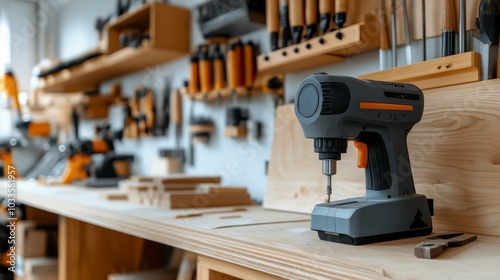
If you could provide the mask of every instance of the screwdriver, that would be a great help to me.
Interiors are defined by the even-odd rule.
[[[290,0],[290,22],[292,34],[293,44],[297,44],[300,43],[305,23],[304,14],[304,0]]]
[[[280,21],[282,28],[282,43],[281,47],[286,47],[288,46],[290,41],[291,41],[291,33],[289,19],[289,1],[287,0],[280,0]]]
[[[442,57],[443,57],[455,54],[455,41],[457,24],[454,4],[454,0],[444,0],[444,5],[442,23]]]
[[[328,31],[330,27],[330,21],[333,14],[334,5],[333,0],[319,0],[320,21],[320,27],[322,34],[326,34]]]
[[[306,16],[305,14],[306,22],[306,39],[308,40],[312,38],[316,33],[317,27],[316,22],[317,24],[317,19],[318,5],[317,0],[306,0]]]
[[[343,27],[346,21],[347,7],[347,0],[336,0],[335,3],[335,9],[334,20],[338,28],[338,31],[336,35],[336,38],[340,40],[342,39],[342,34],[340,31]]]
[[[266,18],[268,31],[270,35],[271,49],[271,51],[278,49],[279,29],[279,0],[270,0],[266,1]]]

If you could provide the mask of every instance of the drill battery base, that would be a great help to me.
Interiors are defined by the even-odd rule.
[[[414,194],[409,196],[386,198],[369,198],[363,197],[351,198],[333,202],[320,204],[316,205],[312,213],[311,220],[311,229],[317,231],[320,239],[340,243],[356,245],[386,241],[426,235],[432,233],[432,224],[431,220],[432,210],[432,205],[424,195]]]

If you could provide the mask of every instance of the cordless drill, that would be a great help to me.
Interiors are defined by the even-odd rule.
[[[408,84],[356,79],[351,77],[326,75],[326,73],[318,73],[307,78],[301,83],[296,97],[295,112],[304,132],[305,138],[314,138],[314,150],[323,162],[323,172],[327,177],[327,193],[329,198],[331,191],[331,176],[336,173],[336,163],[347,150],[347,141],[352,139],[358,150],[358,167],[365,168],[366,190],[365,196],[324,203],[315,206],[311,219],[311,229],[317,231],[320,239],[330,241],[356,245],[430,234],[432,230],[432,223],[431,219],[432,205],[424,195],[416,194],[409,160],[406,137],[413,126],[420,121],[423,113],[424,99],[422,92],[414,85]]]

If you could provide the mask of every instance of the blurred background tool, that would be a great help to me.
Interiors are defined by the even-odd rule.
[[[334,11],[334,1],[332,0],[319,0],[320,25],[320,29],[322,34],[326,34],[330,28],[330,24]]]
[[[216,90],[220,90],[226,87],[226,79],[225,66],[224,55],[221,50],[220,44],[216,44],[214,48],[213,57],[212,55],[213,63],[213,67],[214,89]]]
[[[248,93],[250,94],[250,89],[253,87],[255,79],[256,71],[256,64],[255,47],[254,42],[250,41],[244,45],[244,55],[245,79],[244,86],[248,89],[249,89]]]
[[[455,49],[455,45],[457,26],[456,15],[455,11],[454,0],[444,0],[444,6],[442,20],[442,57],[448,56],[452,55],[456,53]]]
[[[500,24],[500,0],[481,0],[479,7],[479,16],[475,21],[475,25],[477,29],[473,34],[473,49],[481,54],[481,70],[482,80],[489,80],[497,77],[497,69],[499,48]]]
[[[297,44],[301,42],[303,32],[305,23],[305,20],[304,15],[305,17],[304,8],[304,0],[290,0],[290,5],[289,3],[290,11],[290,21],[293,43],[293,44]]]
[[[287,46],[290,45],[292,38],[290,26],[289,15],[289,0],[280,0],[280,20],[282,32],[281,36],[282,40],[281,48],[282,46],[282,48]]]
[[[189,92],[192,93],[197,93],[200,91],[199,80],[199,74],[198,63],[199,65],[198,52],[194,50],[190,57],[190,71]]]
[[[396,4],[396,0],[391,0],[391,46],[392,62],[392,66],[397,68],[397,29]]]
[[[336,38],[340,40],[342,39],[342,34],[340,30],[343,28],[346,21],[347,15],[347,9],[348,3],[347,5],[347,0],[335,0],[335,9],[334,20],[337,26],[338,30],[336,34]]]
[[[427,44],[426,25],[426,6],[425,4],[426,0],[421,0],[422,2],[422,7],[421,5],[422,11],[422,41],[423,57],[423,61],[426,61],[427,59]]]
[[[267,26],[270,37],[271,51],[273,51],[279,48],[279,43],[278,45],[279,39],[279,14],[280,16],[279,9],[279,0],[267,0],[266,3],[266,16]]]
[[[212,60],[209,54],[209,45],[201,45],[199,51],[199,73],[201,89],[201,92],[207,93],[213,89],[213,67]]]
[[[164,79],[163,97],[162,102],[158,101],[156,105],[157,106],[157,110],[154,135],[156,136],[163,135],[168,135],[168,130],[170,123],[171,118],[170,101],[172,92],[171,83],[171,77],[169,76]],[[158,104],[160,106],[158,109]]]
[[[406,0],[402,0],[403,14],[404,29],[405,35],[405,41],[406,59],[406,63],[408,64],[413,64],[412,51],[411,41],[412,39],[410,25],[409,20],[407,4]]]
[[[459,0],[459,20],[458,49],[458,53],[464,53],[465,51],[466,46],[465,42],[466,30],[466,1],[464,0]]]
[[[316,35],[317,30],[318,14],[318,0],[306,0],[305,5],[305,13],[306,31],[306,35],[305,33],[306,40],[308,40],[312,38]]]

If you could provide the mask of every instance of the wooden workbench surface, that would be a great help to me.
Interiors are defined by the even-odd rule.
[[[500,237],[479,235],[477,240],[463,247],[449,249],[437,258],[430,260],[413,257],[413,247],[424,239],[423,237],[359,246],[343,245],[319,240],[315,232],[309,230],[308,216],[267,210],[257,207],[251,207],[245,212],[206,215],[179,219],[174,216],[193,210],[179,210],[171,211],[132,204],[127,202],[109,201],[102,199],[102,190],[91,190],[79,187],[42,187],[29,182],[18,181],[17,198],[19,202],[82,221],[154,241],[163,243],[289,279],[333,279],[338,278],[361,279],[383,278],[402,279],[474,279],[497,278],[500,273]],[[7,182],[0,180],[0,195],[5,195]],[[243,225],[247,223],[258,223],[261,217],[263,224]],[[279,223],[266,223],[275,220]]]

